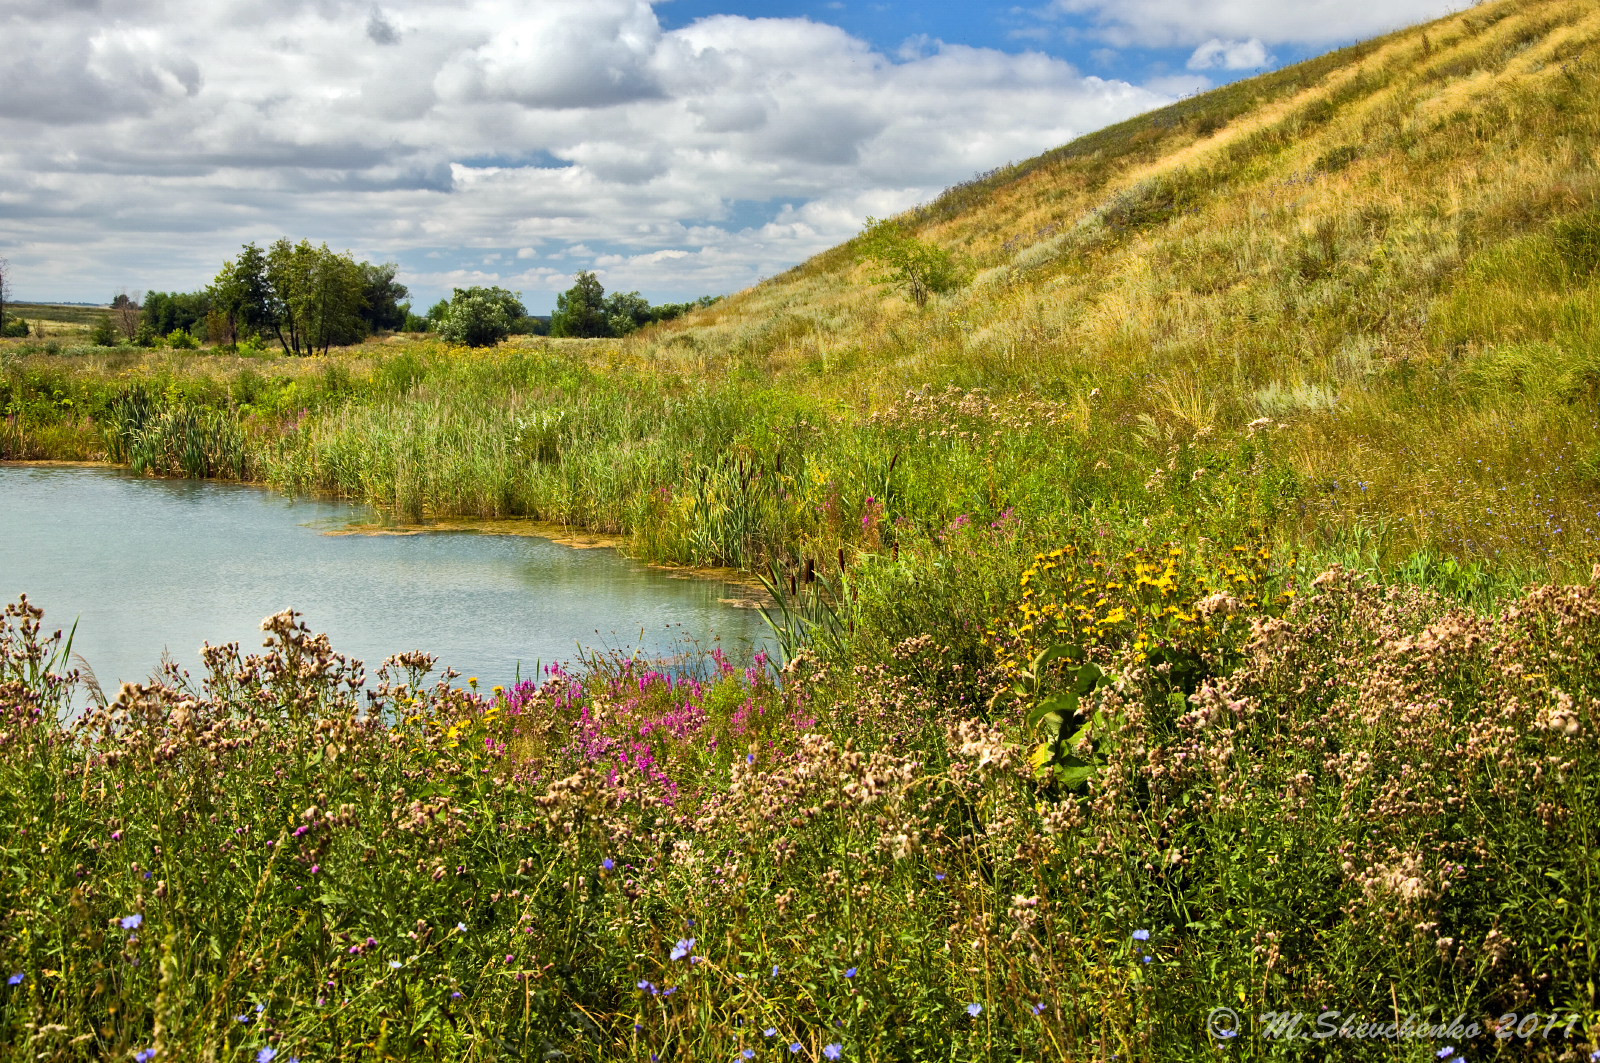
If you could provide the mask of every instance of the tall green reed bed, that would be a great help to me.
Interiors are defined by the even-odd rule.
[[[84,686],[26,601],[7,607],[0,642],[0,835],[4,840],[0,1056],[22,1059],[870,1059],[1587,1058],[1600,1034],[1595,978],[1600,586],[1537,586],[1495,613],[1473,612],[1425,588],[1382,586],[1335,566],[1298,587],[1262,552],[1112,551],[1089,539],[1037,557],[987,626],[981,676],[935,634],[904,638],[872,662],[800,652],[781,669],[709,656],[662,666],[614,657],[494,692],[427,677],[435,662],[420,652],[389,659],[373,681],[287,613],[267,619],[262,652],[208,646],[200,678],[173,670],[67,718]],[[1283,1040],[1268,1013],[1304,1013],[1303,1033],[1419,1017],[1439,1035]],[[1053,739],[1028,718],[1088,676],[1088,688]]]

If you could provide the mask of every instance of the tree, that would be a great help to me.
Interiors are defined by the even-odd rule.
[[[316,248],[303,239],[296,245],[282,237],[266,251],[264,273],[268,294],[264,323],[278,339],[285,353],[296,355],[327,351],[331,345],[359,342],[367,333],[359,313],[365,308],[364,273],[349,254],[335,255],[325,245]]]
[[[455,289],[438,329],[440,336],[448,341],[474,347],[493,345],[508,336],[512,327],[527,315],[518,295],[497,287],[475,287],[466,289]]]
[[[99,317],[90,337],[92,343],[97,346],[106,347],[118,346],[119,332],[110,315]]]
[[[409,289],[395,280],[399,264],[391,262],[379,265],[362,261],[359,266],[362,276],[364,306],[360,315],[371,333],[402,328],[406,321],[409,307],[401,304],[409,295]]]
[[[950,252],[941,247],[918,240],[899,222],[892,219],[879,220],[868,217],[858,240],[859,258],[876,263],[884,272],[872,277],[873,283],[889,283],[906,292],[920,308],[925,306],[930,294],[940,294],[958,287],[962,281],[961,272]]]
[[[594,274],[588,271],[580,271],[572,288],[558,296],[556,309],[551,322],[550,335],[557,337],[603,337],[610,334],[606,313],[604,289]]]
[[[143,297],[142,293],[131,295],[125,291],[119,291],[111,303],[114,320],[128,341],[134,340],[139,328],[141,313],[140,301]]]
[[[605,299],[604,305],[607,334],[619,337],[628,335],[639,328],[656,320],[656,315],[650,304],[636,291],[626,293],[614,293]]]
[[[236,260],[226,261],[208,289],[214,313],[220,316],[222,329],[208,328],[210,340],[235,345],[243,338],[267,328],[272,310],[273,294],[266,276],[266,255],[253,241],[244,245]]]

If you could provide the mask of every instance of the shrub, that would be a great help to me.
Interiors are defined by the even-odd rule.
[[[508,337],[514,323],[526,316],[523,306],[514,294],[496,287],[456,289],[438,329],[440,336],[447,341],[472,347],[491,346]]]

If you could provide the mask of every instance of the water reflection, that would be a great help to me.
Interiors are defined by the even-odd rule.
[[[468,533],[397,536],[327,535],[325,530],[372,519],[363,507],[323,501],[291,500],[255,488],[219,483],[142,480],[105,468],[0,466],[0,594],[13,601],[19,591],[44,608],[48,627],[68,627],[80,617],[76,645],[105,686],[150,675],[166,650],[184,667],[197,668],[200,642],[238,641],[249,651],[260,645],[259,620],[287,606],[301,611],[314,631],[327,631],[336,651],[365,660],[370,669],[393,652],[421,648],[486,685],[508,681],[519,667],[529,676],[536,661],[572,660],[581,647],[641,649],[653,655],[672,653],[686,639],[744,657],[766,634],[758,613],[721,602],[747,593],[721,583],[670,576],[604,549],[578,550],[539,538]]]

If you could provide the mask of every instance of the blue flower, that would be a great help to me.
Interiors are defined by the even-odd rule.
[[[450,1000],[457,1000],[462,999],[463,995],[460,991],[453,991],[450,996]]]
[[[614,869],[614,861],[608,857],[601,862],[602,869],[606,871],[610,871]]]
[[[1150,931],[1146,929],[1141,929],[1133,932],[1132,935],[1133,940],[1140,941],[1148,941],[1150,936]]]
[[[1037,1016],[1046,1008],[1043,1002],[1039,1002],[1031,1008],[1033,1014]]]
[[[778,965],[774,965],[772,968],[772,972],[771,976],[775,979],[778,975],[779,971]]]
[[[121,928],[130,930],[139,928],[142,924],[142,914],[136,913],[120,919]]]
[[[390,960],[388,966],[392,969],[399,969],[402,965],[400,961],[394,960]]]
[[[741,1058],[748,1060],[754,1058],[755,1054],[753,1050],[747,1048],[741,1051]]]
[[[136,1052],[133,1057],[135,1063],[145,1063],[154,1058],[156,1053],[153,1048],[147,1048]]]
[[[674,961],[680,960],[687,956],[695,943],[695,938],[679,939],[675,946],[671,951],[670,955],[670,959]]]
[[[270,1047],[264,1047],[256,1054],[256,1063],[271,1063],[277,1054],[277,1050]]]
[[[772,1027],[764,1028],[763,1035],[769,1038],[775,1036],[777,1032],[776,1028]]]
[[[842,1045],[838,1043],[832,1043],[825,1046],[822,1051],[825,1058],[829,1060],[837,1060],[841,1057],[842,1051]]]
[[[944,873],[935,873],[934,876],[935,880],[940,882],[944,881],[946,877]]]
[[[234,1021],[241,1023],[248,1023],[251,1017],[247,1014],[242,1014],[234,1016]]]
[[[463,922],[458,922],[456,929],[460,932],[464,932],[468,929]]]
[[[1146,964],[1150,963],[1152,959],[1151,955],[1146,954],[1142,956],[1142,962]]]
[[[801,1044],[797,1042],[789,1044],[789,1050],[791,1054],[798,1054],[802,1049]]]
[[[656,986],[651,982],[646,980],[642,980],[635,985],[639,990],[650,993],[652,995],[656,995],[658,991]]]
[[[858,968],[854,967],[850,967],[844,972],[844,976],[848,979],[853,978],[857,975]]]
[[[1454,1046],[1447,1045],[1443,1047],[1436,1052],[1436,1058],[1441,1059],[1448,1059],[1455,1051]]]
[[[19,984],[23,981],[25,976],[22,972],[18,972],[9,976],[7,980],[7,986],[14,986]]]
[[[969,1016],[976,1017],[983,1011],[981,1004],[975,1002],[967,1005],[966,1010]]]

